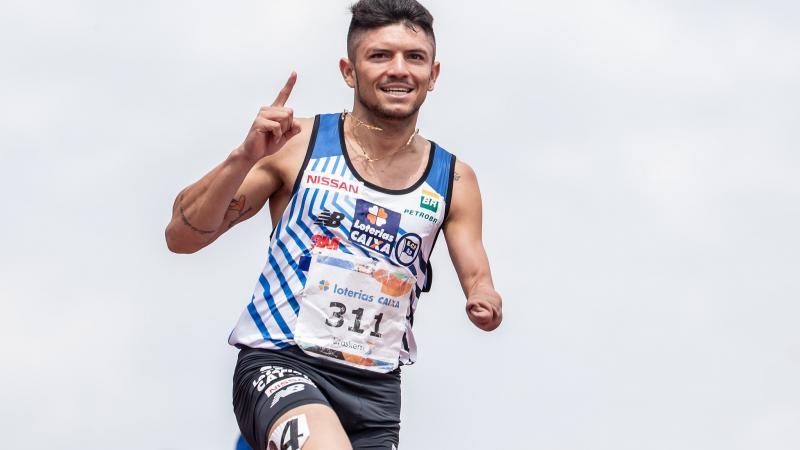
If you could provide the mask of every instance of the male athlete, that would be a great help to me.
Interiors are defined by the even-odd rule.
[[[494,289],[481,235],[481,199],[474,171],[435,143],[420,136],[416,127],[418,112],[440,73],[430,12],[414,0],[361,0],[351,7],[352,17],[347,38],[347,55],[338,65],[346,84],[355,91],[352,112],[297,119],[286,105],[297,77],[293,72],[271,106],[261,108],[246,138],[222,163],[177,196],[166,232],[167,246],[176,253],[192,253],[206,246],[236,224],[255,215],[268,201],[273,228],[265,266],[250,300],[228,340],[241,349],[234,374],[233,405],[241,433],[254,449],[304,450],[395,449],[398,444],[400,413],[400,366],[415,362],[416,344],[411,328],[419,296],[431,284],[430,256],[440,229],[444,231],[451,257],[466,297],[466,313],[475,326],[490,332],[502,322],[501,298]]]

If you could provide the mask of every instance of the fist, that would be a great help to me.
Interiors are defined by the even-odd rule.
[[[479,328],[485,331],[491,331],[497,328],[502,321],[502,313],[501,308],[485,298],[475,296],[468,298],[466,309],[467,314],[471,322]]]
[[[300,133],[301,129],[298,121],[294,119],[293,110],[284,106],[291,93],[298,75],[293,71],[285,85],[281,90],[272,105],[268,107],[262,107],[252,125],[244,142],[240,148],[243,155],[249,159],[255,161],[278,152],[288,140]]]

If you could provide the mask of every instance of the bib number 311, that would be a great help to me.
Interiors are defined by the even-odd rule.
[[[405,330],[405,317],[416,280],[407,269],[365,258],[328,250],[317,250],[312,259],[307,278],[308,282],[301,298],[301,307],[295,332],[295,341],[305,352],[313,356],[329,359],[347,365],[385,373],[397,367],[402,340]]]
[[[344,315],[347,308],[345,304],[338,302],[331,302],[330,307],[335,310],[330,317],[325,321],[326,325],[336,328],[340,327],[345,323]],[[360,334],[364,333],[364,329],[360,328],[364,312],[364,308],[358,308],[351,311],[355,317],[352,326],[348,327],[349,331]],[[381,312],[374,316],[374,330],[370,332],[370,336],[380,338],[381,336],[379,329],[384,313]]]

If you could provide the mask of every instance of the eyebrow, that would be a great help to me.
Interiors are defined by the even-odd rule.
[[[428,50],[420,47],[417,48],[414,48],[406,50],[403,50],[403,53],[422,53],[429,56],[430,52]],[[391,53],[395,51],[387,48],[379,47],[369,48],[369,47],[365,49],[367,53],[376,52],[386,52]]]

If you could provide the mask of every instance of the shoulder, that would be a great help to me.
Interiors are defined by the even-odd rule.
[[[474,183],[477,185],[477,176],[475,172],[471,166],[465,162],[459,159],[456,159],[453,176],[454,180],[454,191],[457,183],[465,184]]]
[[[459,222],[479,220],[481,213],[481,197],[476,174],[470,165],[460,160],[456,160],[454,171],[452,177],[452,189],[449,212],[445,224],[446,226],[455,222]]]
[[[475,180],[475,173],[471,166],[461,159],[455,154],[447,150],[447,149],[436,142],[431,140],[425,140],[437,149],[437,151],[434,157],[449,161],[453,166],[452,168],[453,172],[453,182],[461,181],[464,177]]]

